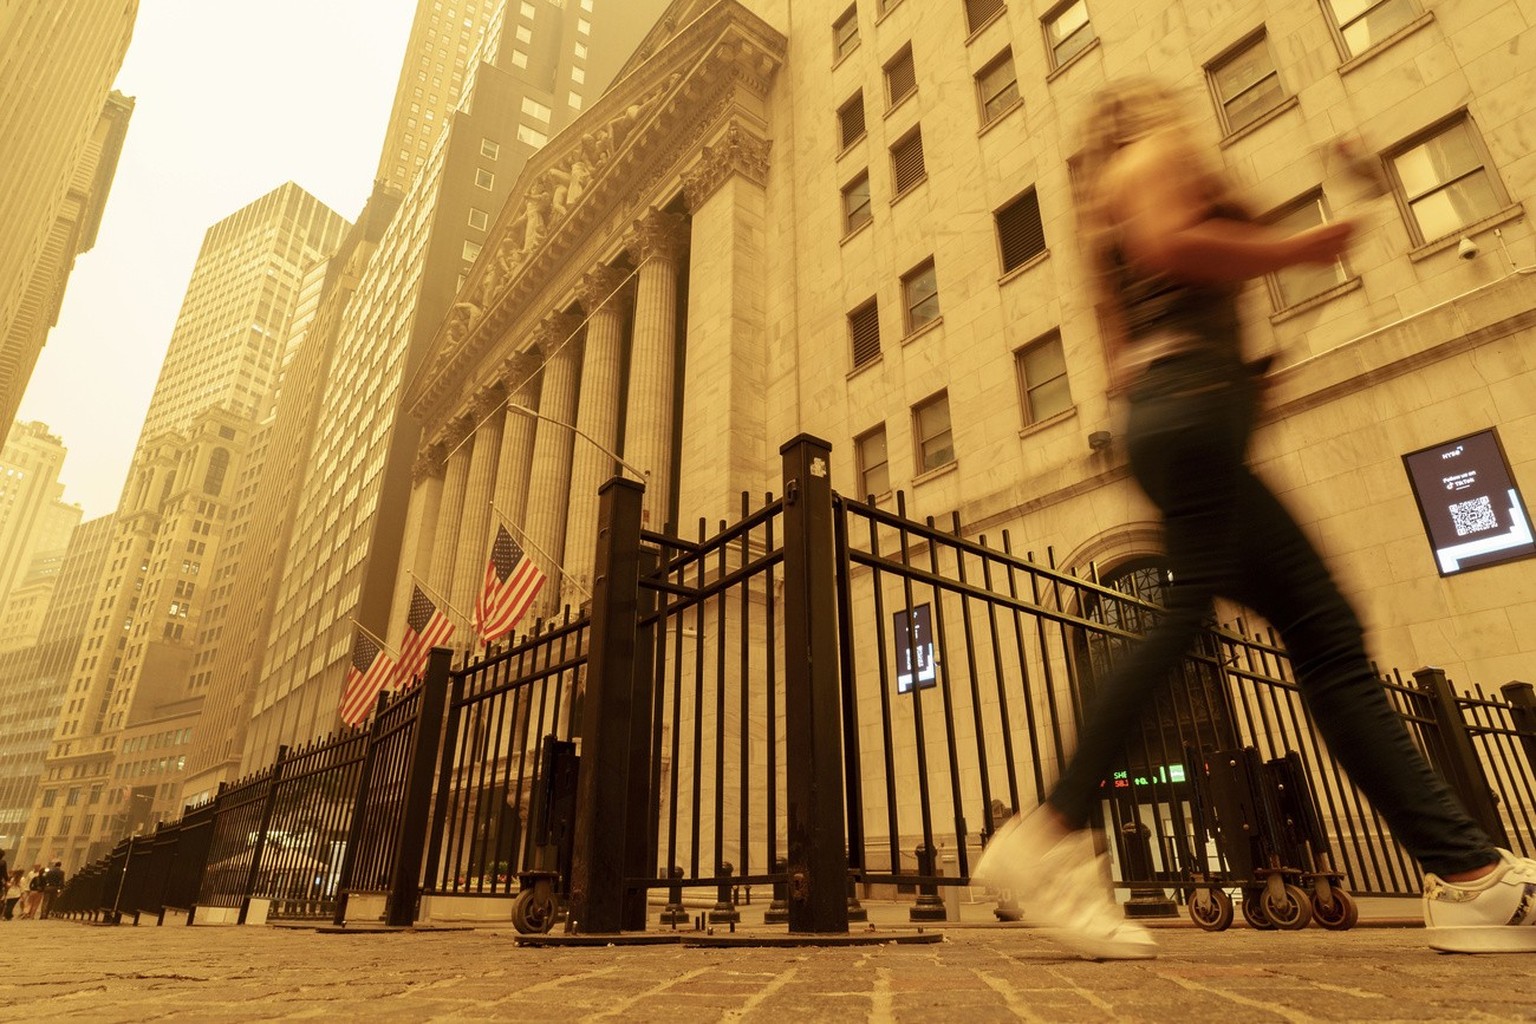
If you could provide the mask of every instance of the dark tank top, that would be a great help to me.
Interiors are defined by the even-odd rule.
[[[1191,348],[1211,347],[1235,352],[1238,346],[1237,284],[1207,284],[1179,281],[1159,273],[1147,273],[1134,267],[1117,242],[1111,247],[1109,255],[1112,285],[1121,310],[1127,341],[1134,347],[1136,341],[1156,335],[1188,337]],[[1212,216],[1233,219],[1246,219],[1239,210],[1223,205],[1212,207]]]

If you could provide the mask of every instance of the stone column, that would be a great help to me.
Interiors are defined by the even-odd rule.
[[[490,546],[491,502],[500,450],[505,397],[498,384],[476,393],[472,408],[476,425],[464,498],[464,503],[450,601],[472,619],[474,606],[479,596]]]
[[[625,272],[603,266],[585,276],[580,292],[583,308],[589,312],[576,426],[587,435],[574,441],[569,511],[566,525],[563,591],[563,602],[577,607],[590,596],[597,532],[598,488],[620,470],[611,453],[617,452],[619,417],[624,395],[621,373],[625,311],[632,294]]]
[[[637,221],[629,245],[638,266],[634,330],[626,420],[625,459],[649,474],[642,514],[642,524],[649,529],[662,529],[668,514],[673,471],[672,458],[673,414],[675,385],[678,263],[688,241],[689,223],[687,218],[653,209]]]
[[[768,390],[766,259],[764,248],[769,143],[738,123],[731,123],[703,150],[698,161],[683,175],[684,194],[691,212],[690,275],[686,320],[685,403],[677,471],[679,505],[691,517],[733,520],[739,515],[741,492],[759,493],[772,485]],[[779,436],[790,436],[798,426],[778,423]]]
[[[540,386],[540,360],[532,354],[524,353],[508,359],[502,368],[502,388],[508,395],[508,407],[504,418],[494,493],[493,523],[510,522],[509,532],[522,544],[515,530],[526,530],[526,509],[537,419],[512,409],[513,405],[537,412]]]
[[[579,337],[573,337],[580,325],[580,318],[562,314],[549,317],[541,327],[538,346],[545,355],[526,514],[525,538],[516,538],[529,557],[534,557],[548,579],[530,613],[546,617],[557,611],[561,586],[560,572],[570,487],[570,474],[574,435],[570,428],[576,413],[581,346]]]
[[[403,633],[405,617],[408,613],[413,576],[425,576],[429,573],[444,483],[444,467],[443,452],[439,445],[430,445],[419,452],[412,469],[412,490],[408,507],[399,572],[395,586],[385,640],[393,645]]]
[[[440,500],[437,529],[434,538],[430,570],[425,580],[431,592],[426,595],[441,607],[444,599],[453,593],[453,578],[462,523],[463,507],[472,454],[473,440],[470,433],[474,423],[462,418],[451,424],[443,445],[448,452],[442,495]],[[461,631],[467,628],[456,608],[442,608],[443,612],[455,623],[456,630]]]

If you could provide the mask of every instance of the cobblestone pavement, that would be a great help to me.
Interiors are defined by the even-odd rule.
[[[52,920],[0,924],[0,1020],[38,1022],[240,1021],[327,1019],[367,1021],[620,1021],[695,1022],[906,1021],[1157,1022],[1241,1024],[1335,1022],[1536,1020],[1536,956],[1449,957],[1426,950],[1422,930],[1363,928],[1344,933],[1162,930],[1163,956],[1150,962],[1094,963],[1074,959],[1032,929],[1005,926],[949,928],[940,943],[829,948],[689,948],[676,945],[554,949],[519,947],[508,929],[339,934],[287,928],[96,926]]]

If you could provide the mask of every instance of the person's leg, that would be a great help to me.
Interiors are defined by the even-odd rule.
[[[1246,380],[1233,379],[1230,367],[1198,363],[1150,372],[1132,405],[1128,427],[1130,464],[1139,484],[1164,515],[1166,559],[1173,578],[1166,610],[1145,638],[1137,642],[1102,681],[1080,731],[1076,752],[1047,800],[1071,829],[1085,827],[1099,799],[1100,787],[1156,691],[1168,678],[1209,616],[1214,594],[1229,590],[1238,572],[1246,526],[1233,514],[1238,487],[1246,474],[1243,459],[1252,406]]]
[[[1238,502],[1248,538],[1241,589],[1235,596],[1267,619],[1280,634],[1313,720],[1335,758],[1388,823],[1394,835],[1426,869],[1443,875],[1484,867],[1498,860],[1492,844],[1418,750],[1369,662],[1358,617],[1339,590],[1320,557],[1285,508],[1255,476],[1246,473]]]

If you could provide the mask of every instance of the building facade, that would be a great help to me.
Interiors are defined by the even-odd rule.
[[[412,583],[397,583],[417,442],[417,425],[398,416],[401,391],[420,368],[426,342],[445,318],[474,315],[456,296],[522,168],[604,86],[662,7],[660,2],[556,4],[510,1],[492,9],[423,2],[405,61],[391,127],[382,168],[412,157],[408,137],[424,160],[364,271],[339,325],[331,378],[323,394],[276,599],[265,661],[256,679],[242,761],[247,770],[270,762],[279,745],[302,741],[335,728],[344,676],[357,626],[397,641]],[[485,36],[466,64],[452,64],[454,51],[439,42],[453,30],[430,27],[451,11],[459,18],[485,17]],[[434,133],[424,128],[427,107],[411,109],[419,88],[430,102],[438,82],[463,90]],[[441,594],[464,637],[472,597],[442,589]]]
[[[89,817],[44,813],[59,788],[43,782],[24,849],[77,864],[93,856],[98,845],[117,841],[126,823],[144,823],[179,808],[179,776],[193,712],[185,702],[203,697],[192,684],[192,664],[242,461],[274,386],[301,282],[308,268],[336,251],[348,222],[293,183],[287,183],[211,227],[205,236],[153,394],[113,524],[109,558],[97,582],[92,610],[48,753],[47,770],[58,781],[67,778],[91,787],[116,778],[123,737],[149,720],[164,720],[171,705],[184,724],[168,731],[182,738],[156,762],[156,776],[133,794],[141,803],[149,792],[165,801],[161,807],[135,808],[120,786],[107,789],[109,807]]]
[[[778,488],[777,444],[804,431],[832,441],[834,488],[889,504],[903,491],[909,516],[958,517],[965,537],[1009,531],[1026,548],[1127,581],[1160,556],[1157,520],[1128,475],[1119,414],[1075,226],[1073,165],[1079,121],[1093,92],[1120,75],[1153,72],[1186,92],[1197,132],[1260,218],[1298,228],[1336,217],[1360,218],[1359,242],[1336,267],[1273,275],[1245,291],[1241,312],[1251,355],[1274,355],[1268,408],[1254,443],[1254,461],[1310,532],[1363,613],[1372,649],[1386,665],[1442,665],[1456,678],[1492,685],[1531,674],[1536,618],[1528,562],[1442,576],[1403,457],[1478,432],[1495,432],[1514,481],[1536,479],[1535,259],[1527,206],[1536,195],[1536,168],[1526,144],[1535,71],[1515,55],[1535,31],[1518,9],[1496,4],[1387,0],[1362,13],[1335,2],[1139,5],[1122,0],[1022,4],[991,0],[830,0],[824,3],[674,3],[612,88],[527,165],[404,401],[423,428],[406,545],[408,566],[448,594],[478,582],[489,540],[473,526],[489,492],[528,535],[531,549],[574,602],[592,569],[597,486],[619,469],[605,447],[646,473],[648,525],[735,519],[741,495]],[[1358,135],[1391,184],[1390,196],[1368,199],[1321,154],[1338,135]],[[583,188],[550,213],[533,200],[575,179]]]
[[[45,424],[39,422],[17,423],[11,430],[0,453],[0,608],[6,603],[12,590],[31,572],[34,559],[40,555],[61,556],[83,514],[79,506],[62,501],[64,487],[58,478],[67,450]],[[0,645],[9,641],[0,638]]]
[[[126,54],[138,9],[138,0],[86,0],[67,9],[48,4],[11,5],[0,16],[0,148],[7,156],[0,174],[0,268],[0,424],[12,422],[49,329],[54,322],[75,255],[91,248],[133,102],[109,90]]]

